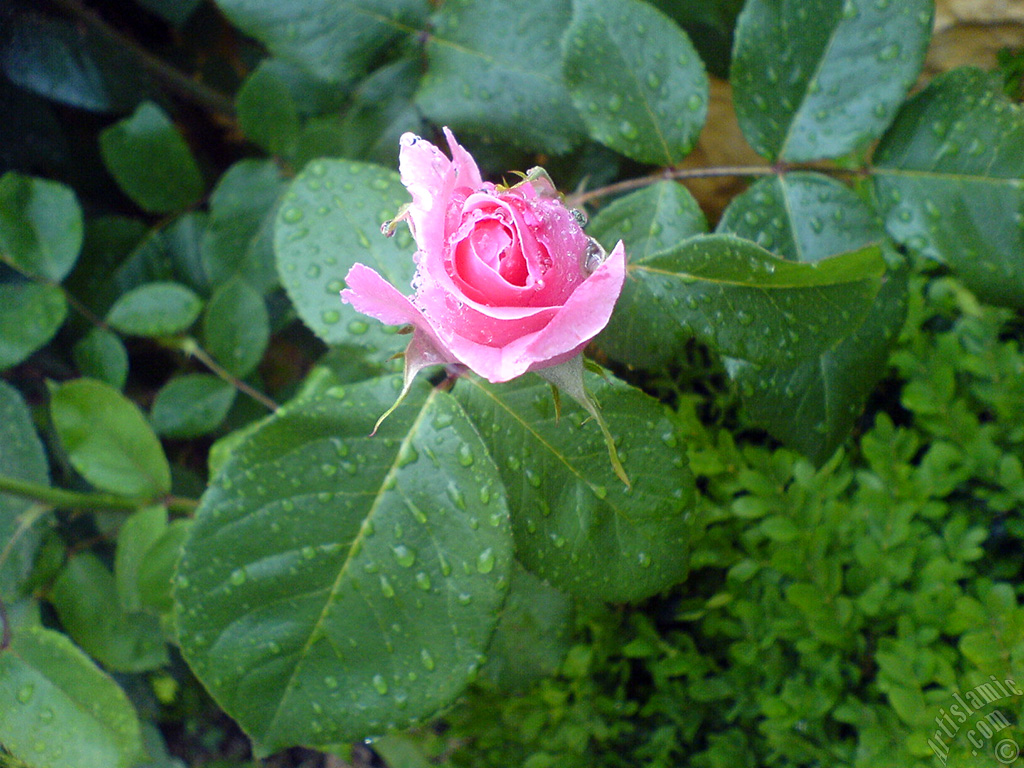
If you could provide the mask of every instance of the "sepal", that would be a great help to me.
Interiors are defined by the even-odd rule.
[[[632,486],[619,458],[614,441],[606,423],[600,413],[598,404],[586,390],[583,379],[584,365],[583,354],[579,354],[569,360],[557,365],[540,369],[534,371],[558,390],[568,395],[574,400],[594,419],[601,431],[609,454],[609,458],[616,476],[630,489]]]

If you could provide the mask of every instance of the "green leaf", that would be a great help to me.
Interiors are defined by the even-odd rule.
[[[687,34],[710,72],[721,78],[727,78],[731,57],[734,30],[737,17],[744,4],[744,0],[705,0],[699,3],[681,3],[676,0],[652,0],[652,4],[674,19]]]
[[[422,119],[413,101],[421,73],[421,63],[414,58],[405,58],[382,67],[361,82],[352,95],[352,105],[346,113],[340,127],[341,151],[344,157],[375,162],[387,167],[398,167],[400,137],[405,131],[420,132],[422,128]]]
[[[789,367],[757,366],[741,361],[730,361],[729,370],[738,387],[747,416],[789,446],[805,454],[818,464],[823,463],[847,437],[873,388],[885,373],[888,357],[905,318],[907,302],[907,278],[905,269],[888,275],[862,324],[836,347]],[[816,173],[793,173],[763,179],[732,201],[724,213],[717,230],[757,241],[778,255],[794,261],[817,262],[844,248],[858,248],[885,241],[885,232],[875,213],[849,187]]]
[[[96,326],[74,345],[73,352],[74,362],[83,376],[98,379],[122,391],[127,379],[129,363],[127,351],[123,343],[116,334]]]
[[[601,210],[588,227],[588,233],[597,239],[610,251],[619,240],[623,241],[629,264],[639,264],[653,254],[671,247],[695,235],[706,233],[707,225],[704,215],[695,199],[680,183],[662,181],[620,198]],[[686,337],[677,326],[660,322],[660,316],[651,316],[648,295],[640,281],[627,279],[609,324],[597,339],[598,346],[616,360],[644,368],[656,368],[678,358],[680,345]]]
[[[932,28],[934,0],[807,0],[783,4],[775,0],[749,0],[738,18],[731,75],[739,124],[750,145],[766,158],[802,161],[841,156],[863,148],[881,135],[921,71]]]
[[[1024,114],[1001,93],[999,77],[966,67],[940,76],[907,103],[874,154],[875,193],[886,217],[886,227],[897,241],[951,266],[968,287],[986,302],[1024,308],[1024,234],[1019,219],[1024,208]]]
[[[490,679],[503,690],[509,692],[523,692],[537,679],[556,674],[572,640],[572,599],[551,586],[516,563],[513,568],[509,593],[496,630],[487,651],[488,661],[481,671],[481,677]]]
[[[128,111],[144,98],[152,86],[134,54],[89,27],[39,13],[32,2],[16,4],[10,1],[5,4],[4,35],[0,42],[0,69],[15,84],[39,95],[71,106],[94,111]]]
[[[246,281],[262,294],[267,293],[277,285],[272,246],[273,226],[278,204],[284,189],[283,177],[273,161],[243,160],[230,167],[221,178],[211,195],[208,227],[202,245],[203,263],[212,283],[218,286],[237,277]]]
[[[146,550],[145,555],[139,564],[137,575],[138,596],[143,609],[162,614],[167,614],[173,609],[172,590],[172,580],[186,539],[193,523],[190,519],[179,519],[170,523],[156,541]]]
[[[79,379],[51,387],[51,420],[73,467],[97,488],[130,496],[157,497],[170,491],[169,465],[158,440],[143,416],[132,402],[108,385],[89,379]]]
[[[415,101],[430,120],[450,127],[458,135],[469,133],[512,144],[520,148],[564,154],[581,141],[584,127],[574,108],[559,66],[557,48],[571,16],[571,0],[549,0],[541,4],[508,3],[497,0],[453,0],[443,4],[434,19],[433,29],[426,46],[428,67]]]
[[[70,272],[79,254],[83,238],[83,226],[82,213],[73,190],[61,184],[10,172],[0,178],[0,255],[26,275],[59,282]]]
[[[170,336],[187,331],[198,317],[202,309],[202,299],[183,285],[169,281],[150,283],[130,291],[121,296],[110,309],[106,319],[109,325],[126,335],[158,337]]]
[[[97,316],[104,316],[124,288],[120,286],[117,277],[120,265],[131,259],[132,255],[144,242],[148,229],[144,222],[133,218],[118,216],[99,216],[87,218],[85,225],[85,236],[81,254],[72,273],[65,281],[65,286],[80,302]]]
[[[67,312],[67,304],[63,293],[58,286],[29,283],[0,283],[0,370],[9,368],[21,362],[38,349],[50,341],[64,322]]]
[[[166,508],[162,506],[154,506],[141,509],[135,512],[126,519],[118,531],[114,570],[117,593],[121,608],[127,612],[137,612],[143,609],[139,586],[139,573],[147,557],[148,552],[165,532],[168,526],[168,516]]]
[[[239,126],[247,137],[270,154],[288,155],[295,146],[301,127],[298,110],[286,83],[271,68],[260,65],[244,81],[236,96],[236,109]]]
[[[111,294],[106,305],[107,310],[120,294],[150,283],[168,281],[178,282],[200,293],[209,293],[209,281],[200,254],[200,245],[205,235],[208,217],[204,212],[188,212],[176,218],[163,228],[151,230],[113,270],[113,282],[106,275],[108,285],[100,287],[104,294]]]
[[[140,672],[157,668],[169,662],[158,619],[150,614],[128,613],[121,609],[114,577],[94,554],[86,552],[71,557],[52,586],[50,598],[63,625],[76,643],[108,669],[124,672]]]
[[[0,476],[49,486],[49,476],[47,458],[32,421],[31,415],[19,392],[5,382],[0,381]],[[44,516],[34,513],[32,501],[18,497],[0,493],[0,542],[4,542],[0,559],[0,599],[7,603],[14,602],[20,595],[22,584],[31,571],[42,533],[40,522]]]
[[[115,682],[100,670],[64,635],[44,628],[26,627],[14,632],[11,645],[0,657],[0,743],[17,758],[34,767],[57,768],[132,768],[144,758],[138,718],[130,702]]]
[[[808,265],[781,260],[754,243],[728,235],[699,236],[629,266],[629,274],[640,283],[652,321],[677,325],[680,333],[693,334],[723,354],[759,363],[791,363],[817,354],[841,341],[861,324],[879,289],[885,264],[876,245]]]
[[[472,424],[451,395],[419,385],[373,437],[368,436],[378,415],[388,408],[400,388],[400,376],[329,389],[324,396],[292,401],[238,446],[204,495],[177,572],[176,615],[184,657],[220,704],[266,752],[296,744],[327,745],[379,733],[429,715],[455,698],[478,666],[507,590],[512,551],[508,513],[497,472]]]
[[[476,425],[495,460],[508,493],[518,557],[527,568],[559,588],[581,596],[616,602],[641,599],[682,580],[688,571],[689,508],[694,498],[694,482],[675,428],[663,406],[639,390],[618,381],[589,374],[586,381],[605,418],[632,486],[628,488],[615,476],[600,430],[576,404],[563,403],[560,418],[549,385],[532,376],[497,386],[469,376],[460,379],[454,391]]]
[[[265,45],[274,55],[307,71],[319,79],[346,85],[364,75],[383,53],[393,49],[405,38],[424,26],[429,7],[427,0],[216,0],[217,5],[233,24]]]
[[[261,360],[266,349],[270,334],[269,317],[263,297],[246,283],[240,280],[233,280],[221,286],[210,299],[203,320],[203,335],[206,350],[223,366],[236,377],[245,377],[254,370]]]
[[[159,390],[154,401],[150,418],[154,431],[160,436],[173,438],[191,438],[212,432],[222,423],[235,400],[236,390],[232,384],[210,374],[195,373],[178,376],[171,379]]]
[[[311,163],[291,184],[280,209],[275,230],[275,248],[281,281],[303,322],[328,344],[355,344],[376,352],[382,360],[403,349],[408,341],[341,302],[339,294],[344,287],[343,279],[354,262],[362,262],[375,269],[400,290],[410,285],[415,270],[412,238],[406,227],[399,227],[393,239],[381,235],[381,223],[393,217],[409,198],[396,173],[370,164],[324,160]]]
[[[198,166],[188,146],[164,111],[153,102],[143,102],[131,116],[105,129],[100,135],[100,147],[104,162],[120,188],[145,211],[152,213],[166,213],[178,211],[195,203],[203,192],[203,183]]]
[[[709,93],[709,84],[701,61],[686,34],[668,17],[641,0],[578,0],[574,3],[573,18],[564,38],[563,69],[575,105],[593,139],[633,159],[655,165],[674,165],[683,159],[694,146],[706,118]]]

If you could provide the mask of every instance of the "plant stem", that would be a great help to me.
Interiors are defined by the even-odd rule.
[[[693,168],[668,168],[651,175],[622,181],[588,191],[565,196],[568,207],[577,207],[591,200],[622,192],[638,189],[665,180],[676,180],[734,176],[767,176],[794,171],[812,171],[832,175],[862,175],[866,169],[846,169],[810,163],[789,165],[780,163],[773,166],[728,166]]]
[[[252,387],[232,374],[224,368],[190,336],[181,341],[180,348],[185,354],[196,357],[217,376],[263,405],[274,413],[280,408],[279,404],[268,396]]]
[[[170,495],[156,498],[133,498],[98,492],[83,492],[71,491],[0,475],[0,493],[5,493],[29,499],[64,509],[95,509],[133,511],[139,508],[156,504],[164,504],[171,512],[190,513],[199,505],[197,501]]]
[[[232,100],[209,87],[190,78],[144,49],[131,39],[111,26],[93,11],[77,0],[51,0],[49,1],[81,23],[92,29],[96,34],[110,42],[129,51],[139,62],[141,67],[158,79],[167,87],[182,97],[230,119],[234,120],[234,106]]]

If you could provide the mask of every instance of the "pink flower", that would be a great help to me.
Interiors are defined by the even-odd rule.
[[[411,325],[415,332],[406,354],[406,384],[424,367],[436,363],[459,363],[492,382],[508,381],[527,372],[556,366],[574,359],[608,321],[625,279],[625,253],[621,242],[608,254],[582,231],[576,215],[565,207],[545,172],[536,168],[523,182],[509,188],[483,181],[475,161],[445,128],[452,160],[430,143],[408,132],[401,137],[400,172],[413,201],[398,218],[407,220],[418,247],[415,257],[414,295],[406,297],[371,268],[357,262],[349,271],[341,298],[357,310],[390,325]]]

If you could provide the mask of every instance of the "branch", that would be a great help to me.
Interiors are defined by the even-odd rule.
[[[112,27],[98,15],[78,0],[50,0],[50,2],[88,27],[105,40],[129,51],[144,69],[181,97],[194,102],[229,119],[234,120],[234,106],[231,99],[209,87],[192,79],[144,49],[132,39]]]
[[[268,396],[252,387],[225,369],[191,337],[186,337],[176,344],[186,355],[193,356],[198,359],[217,376],[263,405],[274,413],[280,408],[279,404]]]
[[[745,176],[749,177],[766,176],[794,171],[812,171],[835,176],[864,175],[866,168],[848,169],[811,163],[791,164],[778,163],[772,166],[728,166],[676,169],[668,168],[651,175],[618,182],[586,192],[580,192],[566,196],[566,205],[571,208],[579,206],[594,199],[651,185],[660,181],[734,176],[741,177]]]
[[[135,498],[97,492],[81,492],[71,491],[0,475],[0,493],[5,493],[47,504],[53,507],[64,509],[110,510],[131,511],[156,504],[164,504],[171,512],[190,513],[199,505],[196,500],[169,495],[155,498]]]

